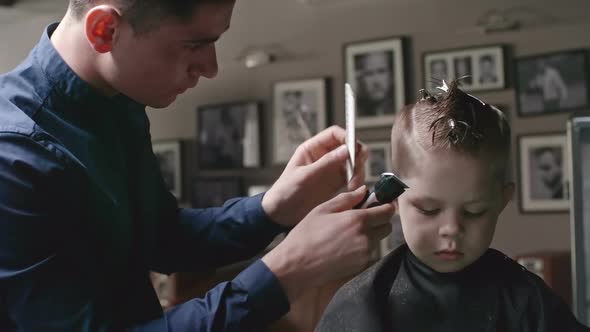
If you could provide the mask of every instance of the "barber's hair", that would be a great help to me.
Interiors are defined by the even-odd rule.
[[[182,22],[190,20],[196,6],[206,3],[219,3],[230,2],[234,0],[70,0],[69,7],[74,17],[79,20],[94,6],[102,4],[109,4],[117,7],[129,22],[137,34],[145,33],[150,31],[157,26],[164,19],[174,19]]]
[[[438,95],[433,95],[425,90],[421,90],[422,99],[412,105],[407,105],[396,114],[391,136],[392,150],[392,163],[394,172],[402,177],[414,165],[420,161],[416,160],[417,151],[427,151],[435,149],[449,149],[487,160],[494,166],[498,176],[505,180],[510,150],[510,127],[504,113],[495,107],[485,103],[461,90],[458,81],[454,81]]]

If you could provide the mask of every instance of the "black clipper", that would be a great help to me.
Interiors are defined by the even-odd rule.
[[[388,204],[398,197],[409,187],[404,183],[393,173],[382,173],[379,180],[376,182],[371,191],[367,191],[366,195],[362,201],[353,208],[357,209],[368,208],[383,204]]]

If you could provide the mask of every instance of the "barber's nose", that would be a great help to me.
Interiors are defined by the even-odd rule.
[[[443,217],[442,224],[439,229],[439,235],[443,237],[453,238],[460,237],[464,231],[462,221],[462,217],[456,213],[450,213]]]
[[[203,76],[210,79],[215,77],[218,72],[218,67],[215,44],[211,44],[206,46],[206,48],[199,54],[196,56],[198,57],[191,66],[189,70],[191,76],[196,77]]]

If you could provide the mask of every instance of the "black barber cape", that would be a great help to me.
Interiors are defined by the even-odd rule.
[[[429,331],[476,332],[496,331],[501,332],[555,332],[590,331],[576,320],[568,306],[547,287],[543,280],[500,252],[490,248],[482,257],[462,271],[450,273],[439,273],[420,262],[411,252],[407,245],[403,245],[343,286],[336,294],[328,306],[315,331],[320,332],[371,332],[376,331],[415,332]]]

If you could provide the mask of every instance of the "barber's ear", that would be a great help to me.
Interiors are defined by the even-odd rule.
[[[515,190],[515,183],[513,182],[509,182],[504,185],[502,189],[502,201],[501,210],[503,210],[506,206],[513,198]]]
[[[105,5],[101,5],[92,8],[86,15],[85,24],[85,32],[87,38],[94,50],[100,53],[106,53],[111,51],[113,47],[113,42],[115,38],[117,29],[121,21],[121,17],[117,10],[111,6]]]

